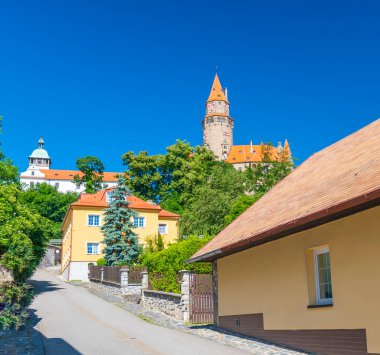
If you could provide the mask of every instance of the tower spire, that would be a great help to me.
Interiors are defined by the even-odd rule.
[[[217,72],[216,72],[213,83],[207,102],[214,101],[223,101],[228,102],[219,79]]]
[[[41,136],[38,142],[38,146],[41,150],[44,146],[44,141],[42,137],[43,136]]]

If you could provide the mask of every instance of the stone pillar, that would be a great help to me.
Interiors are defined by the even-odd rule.
[[[181,278],[181,298],[182,320],[187,323],[190,319],[190,312],[189,308],[190,302],[190,272],[186,270],[182,270],[181,272],[180,270]]]
[[[101,268],[100,271],[101,269],[101,274],[100,281],[102,284],[104,277],[104,269],[102,266]]]
[[[143,271],[142,273],[141,271],[142,279],[142,289],[148,289],[148,273],[147,271]]]
[[[144,290],[148,289],[148,272],[146,271],[142,271],[144,272],[141,272],[142,277],[142,281],[141,298],[143,305],[145,300],[144,296]]]
[[[128,283],[129,275],[129,268],[127,267],[121,267],[120,271],[121,275],[121,279],[120,277],[121,283],[121,294],[124,295],[128,294],[128,287],[129,281]]]

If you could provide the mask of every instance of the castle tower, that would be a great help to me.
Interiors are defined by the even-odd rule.
[[[217,74],[216,73],[209,97],[206,103],[206,116],[204,117],[202,122],[203,126],[203,144],[213,151],[218,158],[218,159],[223,160],[227,158],[233,144],[233,128],[234,122],[229,113],[229,104],[227,94],[227,89],[223,90]]]
[[[28,157],[29,161],[29,168],[27,169],[38,169],[36,170],[43,169],[49,169],[51,164],[51,159],[48,154],[48,153],[44,148],[44,141],[42,137],[41,137],[38,142],[38,148],[34,150],[30,156]]]

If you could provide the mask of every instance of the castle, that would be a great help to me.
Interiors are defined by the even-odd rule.
[[[35,187],[36,185],[44,182],[56,188],[60,192],[66,193],[67,192],[75,192],[80,193],[84,191],[85,189],[84,185],[76,185],[73,181],[75,175],[83,176],[82,172],[74,170],[60,170],[50,169],[52,162],[50,157],[46,149],[44,149],[44,141],[42,137],[38,140],[38,147],[31,154],[28,158],[29,160],[29,165],[26,171],[20,174],[20,181],[23,185],[25,189]],[[103,188],[116,186],[117,178],[116,176],[121,173],[111,172],[103,172]]]
[[[280,142],[277,147],[262,144],[258,145],[253,145],[251,140],[250,145],[233,145],[233,139],[234,121],[230,114],[227,88],[223,89],[218,76],[216,73],[209,96],[206,103],[206,114],[202,121],[203,129],[203,144],[215,153],[219,160],[223,160],[233,165],[238,170],[242,170],[255,164],[262,163],[264,158],[264,151],[269,153],[271,160],[277,160],[282,152],[290,157],[291,153],[289,145],[286,139],[283,146]]]

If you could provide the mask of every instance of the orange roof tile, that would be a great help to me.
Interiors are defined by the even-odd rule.
[[[158,216],[162,218],[177,218],[181,217],[179,215],[163,209],[159,212]]]
[[[260,145],[235,145],[231,147],[231,150],[226,160],[227,163],[233,164],[237,163],[258,162],[263,162],[265,149],[266,147],[268,150],[270,160],[275,161],[282,157],[279,150],[275,147],[262,144]],[[291,151],[287,143],[287,150]],[[285,146],[284,151],[285,153]]]
[[[209,97],[207,101],[207,102],[212,101],[224,101],[228,102],[228,101],[222,88],[222,86],[218,77],[217,73],[216,73],[210,93]]]
[[[83,175],[83,173],[79,171],[73,170],[66,170],[42,169],[39,171],[44,174],[46,179],[51,180],[73,180],[74,177],[77,173],[81,178]],[[116,175],[119,175],[124,173],[116,172],[104,172],[103,175],[103,181],[106,182],[114,182],[118,181]]]
[[[77,202],[72,203],[71,206],[99,207],[107,208],[106,193],[112,191],[112,188],[108,188],[110,189],[101,190],[93,194],[82,193],[79,198]],[[143,200],[135,196],[131,196],[127,199],[130,203],[129,207],[133,209],[139,210],[154,210],[158,212],[159,217],[166,218],[164,217],[173,218],[179,218],[179,215],[170,212],[162,209],[159,205],[149,202]]]
[[[223,230],[208,244],[191,257],[190,261],[210,260],[293,234],[298,231],[313,227],[375,205],[380,205],[380,118],[378,120],[332,145],[313,155],[275,186],[252,206]]]

